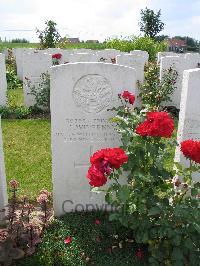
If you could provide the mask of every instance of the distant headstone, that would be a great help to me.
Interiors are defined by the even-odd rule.
[[[30,87],[28,86],[29,80],[31,85],[31,86],[35,86],[37,87],[41,81],[41,74],[43,73],[47,73],[52,65],[52,57],[50,54],[36,53],[32,53],[30,54],[24,54],[23,59],[23,80],[24,100],[25,104],[27,107],[32,106],[35,104],[35,98],[34,96],[30,94]]]
[[[81,53],[77,53],[75,54],[68,54],[67,57],[69,63],[84,62],[98,62],[97,56],[94,54]]]
[[[93,50],[92,49],[88,49],[82,48],[80,49],[74,49],[73,48],[72,53],[76,53],[74,54],[79,53],[93,53]]]
[[[101,194],[91,193],[89,184],[86,177],[89,166],[89,160],[91,155],[99,149],[109,147],[118,147],[120,143],[118,134],[109,120],[114,114],[109,110],[118,103],[118,94],[125,89],[135,93],[135,70],[131,68],[112,64],[96,63],[76,63],[52,67],[51,80],[51,117],[52,149],[52,163],[54,210],[57,217],[67,212],[105,208],[104,196]]]
[[[181,94],[182,88],[183,72],[184,70],[193,69],[198,67],[198,63],[200,63],[200,54],[195,53],[193,54],[186,54],[183,56],[170,56],[162,57],[160,61],[160,78],[162,79],[164,74],[166,70],[170,68],[170,67],[178,71],[178,77],[175,86],[176,88],[174,92],[171,97],[171,102],[165,104],[167,105],[174,106],[179,109],[180,109]]]
[[[4,54],[0,54],[0,106],[6,106],[7,102],[7,95],[6,97],[7,91],[7,86],[6,73],[5,56]]]
[[[5,169],[4,159],[3,146],[2,134],[1,125],[1,117],[0,119],[0,224],[4,223],[5,213],[5,207],[8,203],[7,188],[6,180]]]
[[[117,55],[119,55],[122,53],[118,50],[112,49],[103,49],[105,50],[100,50],[96,52],[97,58],[98,56],[98,61],[100,62],[109,63],[113,63],[113,60],[115,60]]]
[[[17,75],[20,80],[23,80],[23,57],[25,53],[30,53],[35,49],[29,48],[16,48],[15,51],[16,66],[17,68]]]
[[[124,55],[120,55],[116,57],[116,63],[120,65],[128,66],[134,68],[136,72],[136,80],[142,83],[144,79],[144,68],[146,61],[144,57],[136,57],[135,55],[131,54],[126,54]],[[138,86],[136,87],[136,91],[135,93],[137,97],[139,95]],[[139,105],[139,102],[137,101],[136,105]]]
[[[133,50],[129,52],[131,53],[130,54],[134,55],[136,57],[143,58],[146,64],[148,62],[149,56],[148,52],[141,50]]]
[[[157,55],[157,61],[159,64],[162,57],[171,56],[176,56],[180,55],[173,52],[158,52]]]
[[[63,50],[60,48],[49,48],[45,50],[45,53],[53,54],[60,53],[61,53],[61,55]]]
[[[183,87],[181,95],[181,99],[179,119],[177,138],[179,145],[183,140],[191,139],[200,141],[200,69],[192,69],[184,71],[183,80]],[[189,160],[186,159],[178,147],[175,154],[175,161],[178,162],[187,167],[189,166]],[[193,177],[200,182],[200,175]]]

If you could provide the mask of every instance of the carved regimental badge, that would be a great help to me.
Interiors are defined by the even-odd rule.
[[[105,109],[110,103],[112,99],[112,90],[111,86],[109,82],[106,78],[96,74],[90,74],[92,75],[87,75],[80,78],[76,83],[73,90],[73,98],[76,105],[84,110],[85,112],[90,113],[98,113]]]

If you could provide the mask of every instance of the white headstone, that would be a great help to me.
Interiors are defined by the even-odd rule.
[[[176,70],[177,70],[178,73],[178,77],[175,86],[176,88],[174,92],[171,97],[172,102],[166,103],[166,105],[174,106],[179,109],[180,109],[181,94],[182,89],[183,71],[185,70],[197,68],[198,64],[199,62],[200,64],[200,54],[186,54],[183,56],[170,56],[162,57],[160,61],[160,76],[161,80],[163,76],[165,72],[165,71],[171,67]]]
[[[6,97],[7,90],[7,86],[6,73],[5,56],[4,54],[0,54],[0,106],[6,106],[7,100],[7,95]]]
[[[58,53],[62,53],[62,49],[58,48],[49,48],[45,50],[45,53],[54,54]]]
[[[173,52],[158,52],[157,55],[157,62],[159,63],[161,58],[163,57],[170,56],[176,56],[180,55]]]
[[[5,59],[8,59],[9,51],[8,53],[8,48],[4,48],[6,49],[3,49],[2,54],[6,55],[5,56]]]
[[[70,54],[67,56],[65,56],[65,60],[66,58],[69,60],[66,60],[70,63],[83,62],[98,62],[97,56],[94,54],[81,53],[78,53],[74,54]]]
[[[33,85],[37,87],[41,81],[40,77],[42,73],[47,73],[52,65],[52,56],[49,54],[36,53],[33,53],[29,54],[24,54],[23,59],[23,80],[24,100],[25,104],[27,107],[32,106],[35,104],[35,100],[34,96],[29,94],[30,93],[30,89],[28,85],[28,81],[30,81],[32,86]]]
[[[189,70],[185,70],[183,77],[183,87],[181,97],[179,120],[177,138],[179,144],[185,140],[191,139],[200,141],[200,69],[193,69]],[[175,154],[175,161],[178,162],[187,167],[189,166],[189,162],[183,155],[178,147]],[[198,179],[200,182],[200,178],[198,175]]]
[[[146,61],[144,58],[145,57],[135,57],[135,55],[130,54],[126,54],[124,55],[120,55],[116,57],[116,63],[120,65],[128,66],[134,68],[136,72],[136,80],[142,83],[144,80],[144,68]],[[136,99],[139,94],[138,87],[137,85],[135,95],[136,93]],[[140,105],[137,99],[136,105],[138,106]]]
[[[2,135],[1,124],[1,117],[0,120],[0,224],[4,222],[3,220],[5,216],[5,212],[4,209],[7,204],[8,204],[7,187],[6,181],[5,168],[4,160],[3,145]]]
[[[83,48],[79,49],[73,49],[72,52],[75,53],[93,53],[93,50],[92,49],[88,49]]]
[[[88,207],[98,209],[105,203],[103,194],[95,194],[90,192],[90,187],[86,177],[89,166],[89,160],[91,155],[98,149],[109,147],[119,147],[119,137],[113,126],[108,119],[113,116],[112,112],[107,110],[118,104],[118,94],[125,89],[134,92],[135,86],[135,70],[131,68],[112,64],[96,63],[76,63],[52,67],[51,80],[51,110],[52,154],[52,164],[54,209],[56,217],[68,212],[76,210],[86,210]]]
[[[145,63],[148,62],[149,56],[148,52],[141,50],[134,50],[130,51],[130,54],[134,55],[136,57],[143,58],[145,61]]]
[[[99,62],[112,63],[112,60],[117,58],[116,57],[116,56],[121,54],[122,53],[118,50],[112,49],[103,49],[105,50],[100,50],[96,52],[96,54],[98,58],[98,60]]]
[[[16,66],[17,68],[17,75],[20,80],[23,80],[23,57],[25,53],[30,53],[35,49],[29,48],[16,48],[15,51]]]

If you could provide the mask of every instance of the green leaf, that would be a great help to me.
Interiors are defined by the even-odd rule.
[[[129,199],[130,193],[130,189],[128,185],[123,185],[120,189],[117,194],[117,196],[119,199],[120,200],[124,203]]]
[[[107,193],[105,196],[105,199],[108,204],[111,204],[113,200],[111,193]]]
[[[182,262],[184,259],[183,253],[181,249],[177,247],[176,246],[173,250],[172,255],[172,259],[177,262],[180,261]]]
[[[185,240],[184,241],[184,245],[187,249],[192,250],[193,248],[193,243],[191,239],[189,238]]]
[[[199,232],[197,233],[200,233],[200,225],[199,225],[195,223],[194,224],[195,229]]]
[[[119,214],[117,213],[111,213],[109,216],[109,221],[114,221],[119,219]]]
[[[194,196],[198,195],[198,189],[194,188],[192,188],[191,191],[191,195]]]
[[[172,240],[172,241],[175,246],[179,246],[181,242],[181,236],[176,233],[176,234]]]
[[[148,215],[151,216],[157,215],[160,214],[161,211],[159,207],[155,206],[156,207],[153,207],[149,210]]]

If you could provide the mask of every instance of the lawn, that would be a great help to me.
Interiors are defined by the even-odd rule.
[[[9,107],[19,107],[24,106],[24,100],[23,89],[19,88],[15,89],[11,89],[7,91],[7,94]]]
[[[35,120],[11,120],[2,120],[4,148],[5,159],[6,173],[8,182],[12,179],[16,179],[20,182],[20,186],[19,195],[28,195],[33,199],[38,193],[41,189],[45,188],[49,190],[53,189],[52,188],[51,181],[51,162],[50,139],[50,121],[37,119]]]
[[[36,43],[17,43],[5,42],[1,42],[0,45],[0,51],[1,51],[6,48],[36,48],[40,45]]]
[[[104,49],[106,48],[106,44],[100,43],[78,43],[76,44],[70,43],[66,44],[65,44],[60,48],[67,49],[82,49],[80,48],[92,49],[96,50],[100,49]],[[3,49],[8,48],[39,48],[39,43],[7,43],[4,42],[0,43],[0,53]]]

